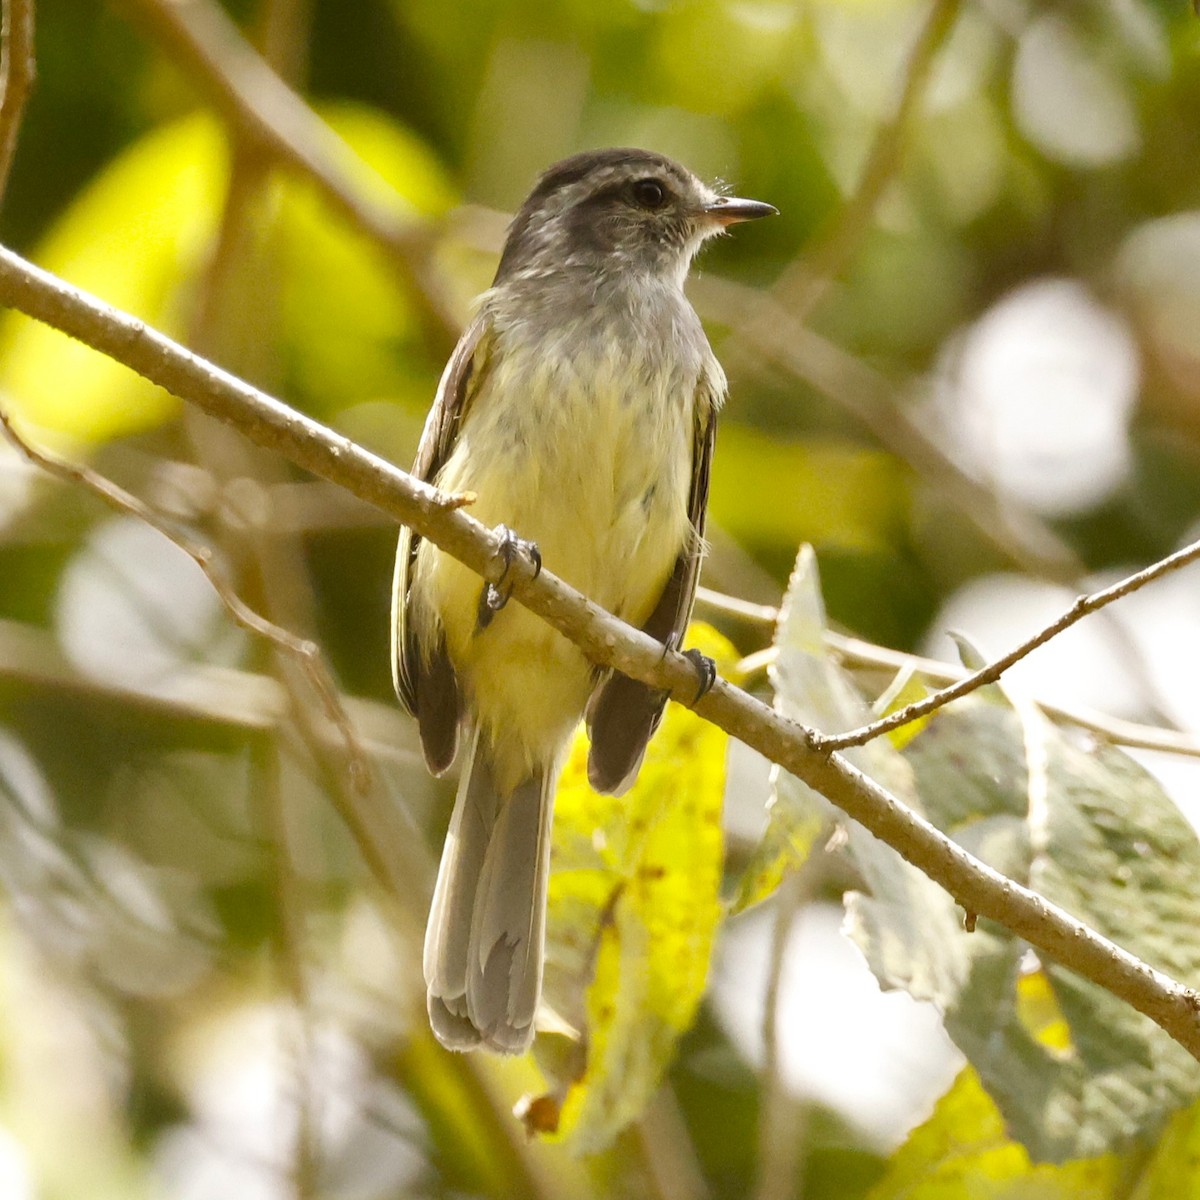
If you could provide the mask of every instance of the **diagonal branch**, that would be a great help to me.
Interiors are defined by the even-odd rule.
[[[722,680],[694,705],[695,675],[691,661],[608,613],[546,570],[535,578],[533,565],[519,558],[506,575],[516,599],[578,645],[590,659],[664,691],[810,785],[946,889],[968,913],[997,921],[1044,953],[1134,1006],[1200,1059],[1200,996],[1107,940],[1064,911],[981,862],[839,756],[818,747],[817,735]],[[158,333],[0,247],[0,302],[57,328],[136,371],[306,469],[337,483],[415,530],[486,579],[496,582],[505,569],[499,537],[471,517],[455,500],[376,457],[354,443],[207,362]]]
[[[924,98],[935,61],[955,26],[962,0],[934,0],[924,22],[920,28],[904,70],[899,99],[891,116],[877,127],[855,192],[814,247],[789,267],[771,290],[776,301],[790,310],[793,320],[804,323],[829,287],[852,260],[888,188],[900,170],[908,145],[914,116]]]

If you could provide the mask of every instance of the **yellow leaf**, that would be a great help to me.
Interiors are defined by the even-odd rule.
[[[114,159],[65,211],[32,256],[40,265],[176,337],[185,332],[185,291],[208,250],[217,222],[227,179],[227,157],[221,133],[212,118],[196,114],[149,133]],[[0,323],[0,386],[17,414],[26,422],[67,442],[94,442],[153,427],[174,411],[176,401],[167,393],[99,353],[11,310]]]
[[[907,519],[907,489],[902,468],[887,454],[832,440],[788,440],[727,421],[722,427],[718,445],[718,469],[713,472],[711,510],[723,529],[744,544],[772,546],[805,541],[824,547],[869,553],[890,547],[900,539]]]
[[[920,675],[910,667],[899,672],[888,688],[878,699],[873,707],[872,717],[876,719],[891,715],[909,705],[925,699],[930,694]],[[930,722],[932,715],[925,715],[893,730],[887,735],[890,742],[898,750],[903,750]]]
[[[893,1157],[885,1175],[870,1192],[867,1200],[1031,1200],[1113,1200],[1126,1193],[1121,1190],[1123,1166],[1116,1154],[1055,1164],[1033,1164],[1024,1146],[1008,1137],[1000,1112],[981,1085],[975,1072],[967,1067],[938,1102],[932,1117],[912,1132]]]
[[[711,952],[721,911],[719,897],[723,860],[721,810],[725,778],[726,735],[682,707],[671,705],[649,748],[637,782],[622,798],[598,796],[586,782],[587,743],[582,731],[576,740],[557,792],[550,896],[547,996],[552,1006],[586,1030],[586,1066],[565,1092],[558,1132],[575,1151],[598,1151],[640,1113],[658,1085],[679,1037],[689,1028],[705,989]],[[737,657],[733,647],[708,626],[692,625],[689,640],[727,671]]]
[[[339,217],[331,217],[327,201],[314,190],[289,178],[281,180],[277,218],[282,348],[289,393],[298,395],[308,410],[329,417],[355,402],[406,397],[423,415],[436,385],[437,363],[422,363],[422,333],[400,273],[378,247]],[[321,107],[321,115],[355,152],[347,166],[359,163],[360,187],[399,217],[440,216],[458,200],[434,154],[412,133],[384,115],[360,105],[342,104]],[[375,173],[361,171],[361,162],[370,166]]]

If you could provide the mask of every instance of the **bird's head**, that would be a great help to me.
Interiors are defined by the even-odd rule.
[[[682,283],[693,256],[705,241],[735,223],[777,213],[770,204],[721,195],[681,165],[664,156],[639,149],[619,148],[581,153],[556,164],[543,173],[511,225],[497,275],[497,283],[577,271],[636,277],[657,277]]]

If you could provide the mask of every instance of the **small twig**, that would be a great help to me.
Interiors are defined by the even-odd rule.
[[[866,726],[837,735],[818,735],[814,741],[822,750],[837,751],[860,745],[929,714],[949,703],[998,680],[1010,667],[1085,617],[1200,558],[1200,540],[1103,590],[1079,597],[1069,610],[1051,624],[1024,641],[1010,652],[968,675],[963,679]]]
[[[1200,1059],[1200,996],[1096,932],[1058,906],[987,866],[837,754],[814,746],[815,733],[719,678],[704,697],[696,699],[694,664],[678,653],[664,653],[660,642],[608,613],[546,569],[536,574],[532,564],[519,561],[506,569],[514,600],[552,625],[592,660],[674,697],[815,789],[947,890],[966,911],[997,921],[1038,950],[1114,994],[1157,1023],[1191,1053]],[[260,446],[274,450],[373,503],[490,582],[504,571],[499,537],[462,509],[448,509],[438,491],[185,349],[159,333],[0,247],[0,304],[9,305],[80,340],[235,427]]]
[[[216,567],[211,549],[175,528],[141,500],[91,468],[62,461],[35,448],[18,433],[6,411],[0,408],[0,430],[15,449],[35,465],[53,475],[85,487],[115,509],[144,521],[172,542],[198,565],[234,621],[250,633],[269,640],[296,660],[309,680],[328,718],[338,729],[345,744],[351,775],[359,788],[365,786],[371,775],[369,760],[351,724],[316,644],[309,640],[299,638],[260,615],[245,603]]]
[[[1039,709],[1052,718],[1089,731],[1107,742],[1127,747],[1200,758],[1200,740],[1181,731],[1122,719],[1094,709],[1050,702],[1034,698],[1034,702]],[[912,670],[945,686],[963,681],[970,675],[964,668],[918,655],[881,646],[826,629],[824,636],[825,645],[851,668],[879,669],[891,671]],[[712,611],[758,624],[774,625],[778,618],[778,608],[754,604],[709,589],[699,588],[697,602]],[[769,646],[744,656],[737,664],[735,676],[743,681],[768,669],[778,656],[777,647]]]
[[[756,604],[704,587],[698,587],[696,597],[698,605],[705,607],[712,611],[754,623],[766,625],[773,627],[778,619],[778,609],[771,606]]]
[[[961,0],[934,0],[905,66],[901,92],[892,116],[878,126],[856,190],[820,241],[786,271],[772,289],[775,299],[789,310],[794,321],[804,322],[830,286],[852,260],[886,192],[898,172],[907,148],[913,117],[922,102],[934,63],[956,22]]]
[[[3,94],[0,98],[0,197],[4,195],[15,154],[25,107],[36,78],[34,43],[34,0],[4,0],[0,28],[0,88]]]
[[[1180,731],[1118,718],[1094,709],[1053,703],[1035,698],[1034,703],[1043,713],[1055,719],[1091,732],[1107,742],[1131,748],[1152,750],[1188,757],[1200,757],[1200,740]],[[884,647],[831,631],[825,631],[825,644],[850,668],[880,669],[890,671],[913,670],[943,685],[965,680],[970,673],[963,667]],[[763,652],[768,660],[754,665],[758,669],[774,660],[775,653],[773,648]]]
[[[129,0],[162,43],[241,134],[260,143],[282,164],[310,179],[334,210],[382,247],[406,276],[414,281],[417,301],[426,305],[425,319],[437,341],[452,344],[460,329],[443,281],[434,264],[429,226],[396,204],[394,190],[367,164],[279,77],[249,43],[219,5],[201,0]]]

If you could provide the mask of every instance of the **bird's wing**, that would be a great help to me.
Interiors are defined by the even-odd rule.
[[[411,612],[412,573],[420,538],[409,526],[402,526],[397,551],[393,589],[392,662],[394,689],[405,708],[418,719],[424,752],[430,769],[437,775],[446,770],[454,760],[461,709],[457,680],[442,640],[435,646],[420,646]],[[491,328],[484,316],[478,316],[463,335],[446,366],[420,440],[411,474],[424,481],[433,482],[454,448],[459,430],[477,390],[487,362]]]
[[[590,737],[589,780],[601,792],[620,792],[631,783],[639,768],[648,743],[660,722],[666,701],[665,694],[615,672],[602,681],[589,706],[588,723]],[[704,538],[711,463],[715,437],[717,404],[703,386],[696,407],[689,513],[691,531],[656,606],[642,629],[664,643],[673,635],[677,640],[683,637],[692,613],[705,547]]]

